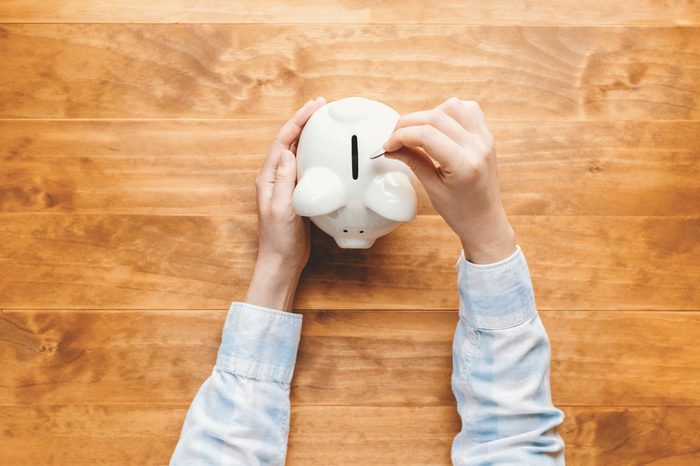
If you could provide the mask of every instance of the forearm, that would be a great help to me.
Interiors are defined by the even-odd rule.
[[[563,444],[555,429],[563,420],[563,414],[552,405],[549,381],[550,348],[545,330],[537,314],[528,270],[523,254],[518,250],[514,255],[499,263],[482,266],[471,264],[461,258],[458,264],[460,299],[460,317],[454,342],[452,383],[462,421],[462,430],[453,443],[453,460],[456,465],[497,464],[563,464]]]
[[[282,258],[272,255],[259,257],[251,281],[246,297],[245,302],[253,305],[288,311],[292,309],[293,302],[296,290],[301,273],[301,267],[289,267]]]
[[[171,460],[171,465],[222,465],[283,465],[285,460],[289,425],[289,388],[294,368],[301,327],[301,315],[274,310],[243,303],[233,303],[227,318],[215,368],[198,392],[189,410],[178,444]]]

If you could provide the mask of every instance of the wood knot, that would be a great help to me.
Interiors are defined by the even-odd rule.
[[[54,341],[49,340],[45,340],[40,343],[39,348],[39,352],[41,353],[52,354],[56,352],[57,348],[57,343]]]
[[[64,183],[38,176],[32,176],[24,171],[19,170],[10,172],[0,179],[0,208],[7,210],[49,210],[58,206],[72,207],[74,193],[73,188]]]

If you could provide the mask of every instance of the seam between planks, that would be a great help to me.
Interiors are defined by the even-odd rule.
[[[102,21],[98,20],[92,21],[57,21],[53,20],[41,21],[28,21],[1,19],[0,27],[4,25],[135,25],[158,26],[186,26],[197,25],[262,27],[269,26],[402,26],[412,27],[419,26],[447,26],[515,28],[557,28],[561,27],[572,28],[605,28],[636,29],[655,28],[659,29],[670,28],[693,28],[700,27],[700,22],[682,23],[646,23],[642,22],[618,23],[570,23],[566,22],[548,23],[529,23],[521,21],[515,22],[432,22],[428,21],[402,22],[378,22],[368,21],[346,22],[328,22],[322,21],[300,22],[279,22],[262,19],[257,22],[248,22],[184,21],[175,20],[162,22],[146,21]]]

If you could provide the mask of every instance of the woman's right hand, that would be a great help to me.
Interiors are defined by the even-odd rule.
[[[401,117],[384,147],[387,152],[386,157],[395,158],[404,162],[410,167],[426,190],[433,206],[460,238],[467,259],[475,263],[491,263],[508,257],[514,252],[516,244],[514,232],[508,221],[501,201],[498,181],[496,156],[493,139],[479,105],[473,101],[464,101],[453,97],[431,110],[416,112]]]

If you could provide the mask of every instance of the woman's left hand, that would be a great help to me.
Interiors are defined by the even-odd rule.
[[[310,239],[308,219],[300,218],[295,212],[292,205],[292,197],[296,180],[296,163],[295,159],[296,145],[303,127],[312,114],[327,102],[320,97],[315,100],[308,101],[280,130],[270,148],[256,181],[259,243],[258,256],[254,273],[246,300],[247,303],[278,309],[290,310],[300,274],[307,262],[310,255]]]

